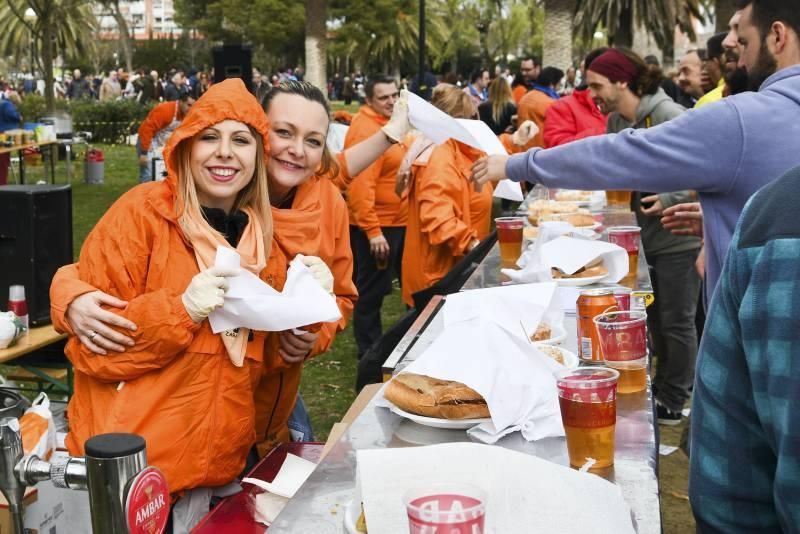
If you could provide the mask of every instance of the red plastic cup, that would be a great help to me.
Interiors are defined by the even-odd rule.
[[[632,289],[625,287],[612,287],[613,294],[617,302],[617,305],[620,311],[630,311],[631,307],[631,301]]]
[[[500,217],[495,219],[500,250],[501,261],[504,267],[513,267],[521,255],[523,239],[523,231],[525,219],[518,217]]]
[[[566,440],[570,464],[574,467],[581,467],[591,459],[595,462],[591,468],[597,469],[611,466],[614,462],[616,411],[616,394],[619,372],[611,368],[589,366],[563,371],[558,375],[557,384],[561,414],[566,436]]]
[[[628,278],[635,277],[637,273],[639,248],[641,228],[636,226],[614,226],[607,229],[608,241],[621,247],[627,251],[629,260]]]
[[[620,311],[601,314],[593,319],[596,326],[603,356],[605,361],[628,361],[637,360],[647,356],[647,337],[646,330],[647,316],[645,312],[637,311]]]
[[[408,517],[410,534],[429,534],[439,532],[445,532],[449,534],[483,534],[485,530],[486,493],[478,487],[468,484],[454,483],[450,484],[439,484],[413,489],[406,492],[403,498]]]

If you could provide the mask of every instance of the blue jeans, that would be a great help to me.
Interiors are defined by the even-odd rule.
[[[309,442],[314,441],[312,425],[301,395],[298,393],[294,407],[288,421],[288,425],[290,430],[291,442]]]
[[[148,159],[148,164],[143,166],[140,163],[139,170],[139,183],[142,183],[152,181],[151,163]],[[140,140],[137,139],[136,149],[138,157],[147,153],[143,152],[141,147]]]

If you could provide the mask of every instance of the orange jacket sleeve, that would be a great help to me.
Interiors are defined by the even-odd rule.
[[[345,192],[348,188],[352,181],[352,178],[349,174],[346,159],[343,151],[336,154],[335,158],[338,165],[338,173],[330,178],[334,184],[338,187],[340,191]]]
[[[175,114],[178,101],[173,102],[166,102],[155,106],[150,112],[140,126],[138,132],[141,149],[145,152],[149,150],[153,139],[157,132],[170,125]]]
[[[350,247],[348,214],[344,202],[337,202],[335,212],[336,238],[335,255],[329,266],[334,277],[334,292],[342,318],[336,322],[323,323],[316,344],[309,357],[314,357],[327,351],[333,343],[335,336],[347,326],[358,298],[358,293],[352,279],[353,267],[353,255]]]
[[[146,281],[152,244],[157,229],[153,228],[153,213],[124,198],[116,202],[101,219],[86,239],[82,248],[78,268],[81,280],[100,290],[128,301],[128,306],[123,310],[115,309],[111,311],[132,320],[139,327],[135,332],[125,331],[126,335],[134,339],[135,344],[122,353],[111,353],[105,356],[94,354],[74,337],[70,339],[67,353],[75,369],[101,381],[112,382],[132,380],[152,370],[162,368],[171,362],[191,344],[200,325],[193,322],[185,310],[181,298],[183,288],[146,288]]]
[[[382,235],[379,218],[375,210],[375,202],[377,182],[380,176],[384,157],[383,155],[366,169],[353,178],[347,191],[347,196],[353,219],[350,223],[359,226],[367,235],[369,239]],[[380,125],[370,120],[355,120],[351,125],[345,137],[345,149],[353,146],[366,139],[380,129]]]
[[[436,148],[428,164],[421,172],[416,186],[419,210],[420,229],[433,246],[446,244],[456,257],[465,254],[468,246],[477,236],[469,223],[464,221],[469,217],[469,204],[464,202],[464,188],[467,184],[464,178],[460,175],[452,154],[453,147],[448,144]]]
[[[515,145],[512,140],[512,134],[504,133],[499,136],[501,142],[508,153],[509,154],[514,154],[523,152],[527,151],[525,145]]]
[[[55,330],[60,333],[75,334],[66,318],[66,311],[70,304],[78,297],[86,293],[93,292],[96,288],[85,282],[80,279],[78,264],[74,263],[62,267],[56,272],[51,283],[50,290],[50,296],[51,318]]]
[[[593,136],[605,134],[607,129],[603,124],[595,128],[585,128],[581,131],[577,133],[578,127],[574,115],[567,106],[553,105],[547,109],[545,116],[543,135],[544,146],[547,148],[558,146],[571,142]]]

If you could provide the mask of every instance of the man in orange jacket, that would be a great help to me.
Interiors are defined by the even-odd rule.
[[[140,184],[158,178],[152,176],[151,164],[154,156],[160,157],[160,153],[172,133],[178,126],[194,103],[196,98],[188,92],[183,92],[178,100],[160,103],[151,110],[140,126],[138,131],[137,150],[140,168],[139,179]]]
[[[558,88],[564,75],[563,71],[554,67],[546,67],[541,72],[537,81],[533,84],[533,88],[520,100],[518,108],[518,121],[533,120],[539,131],[535,137],[526,145],[526,149],[544,146],[543,135],[545,115],[550,107],[559,99]]]
[[[407,212],[407,201],[399,197],[395,191],[396,176],[406,150],[402,144],[396,144],[365,170],[355,177],[347,190],[347,200],[350,216],[350,236],[356,268],[356,286],[360,297],[354,308],[353,323],[359,358],[382,336],[382,326],[380,312],[384,296],[391,292],[393,273],[400,277]],[[378,75],[370,78],[366,86],[366,103],[354,117],[345,139],[345,150],[369,137],[389,122],[394,104],[399,96],[398,86],[393,78],[383,75]]]

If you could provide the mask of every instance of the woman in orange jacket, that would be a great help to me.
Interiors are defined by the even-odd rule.
[[[459,260],[489,234],[492,202],[492,188],[484,188],[477,193],[469,182],[471,165],[484,153],[476,149],[451,139],[436,147],[425,165],[412,165],[408,194],[409,213],[405,246],[402,264],[402,296],[407,305],[413,306],[412,294],[429,287],[444,277]],[[431,103],[455,118],[476,118],[477,109],[470,97],[456,87],[446,86],[435,90]]]
[[[403,138],[408,128],[407,110],[400,105],[387,128],[337,156],[339,170],[325,150],[325,133],[328,125],[327,104],[321,93],[308,83],[287,82],[275,87],[265,105],[270,123],[269,142],[273,156],[266,162],[277,247],[290,259],[296,254],[319,255],[334,272],[334,290],[343,318],[336,323],[329,323],[306,333],[283,332],[272,335],[267,343],[266,360],[263,373],[259,372],[253,380],[262,382],[257,391],[257,432],[262,452],[274,443],[289,440],[287,421],[294,405],[303,360],[328,350],[337,332],[345,328],[357,296],[352,281],[352,257],[349,245],[347,208],[335,183],[345,183],[383,153],[395,139]],[[133,331],[137,325],[99,307],[99,303],[123,309],[127,303],[76,280],[77,268],[74,264],[58,270],[51,289],[52,318],[57,330],[71,332],[97,332],[92,341],[84,334],[81,339],[91,351],[102,354],[124,351],[131,339],[108,327],[113,325]]]
[[[140,185],[123,195],[98,222],[83,244],[77,269],[81,282],[127,301],[124,309],[116,312],[122,319],[137,325],[124,352],[99,357],[78,338],[96,341],[97,331],[73,332],[65,350],[75,369],[75,390],[69,405],[70,431],[66,441],[71,454],[83,454],[83,443],[94,435],[110,432],[131,432],[143,435],[148,445],[148,461],[164,471],[172,495],[193,491],[192,498],[182,498],[173,509],[173,523],[178,530],[188,530],[196,521],[197,503],[210,501],[212,488],[230,483],[241,471],[254,438],[253,376],[261,372],[266,334],[242,329],[214,335],[206,319],[210,312],[222,305],[228,277],[238,271],[213,267],[217,247],[234,247],[241,256],[241,266],[280,289],[284,283],[287,261],[280,247],[273,246],[273,218],[269,205],[266,160],[268,145],[267,122],[257,103],[240,80],[228,80],[212,87],[187,115],[164,149],[168,177],[165,181]]]

